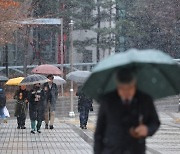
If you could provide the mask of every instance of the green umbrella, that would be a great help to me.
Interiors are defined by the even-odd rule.
[[[94,69],[91,75],[84,85],[83,89],[86,94],[95,99],[99,99],[102,96],[116,89],[116,82],[115,78],[116,72],[121,69],[128,68],[132,69],[137,77],[138,83],[138,89],[143,91],[147,93],[156,99],[172,95],[179,94],[180,92],[180,68],[176,62],[172,58],[166,54],[160,51],[151,49],[145,50],[140,51],[135,49],[131,49],[128,51],[123,53],[119,53],[109,57],[98,64]]]

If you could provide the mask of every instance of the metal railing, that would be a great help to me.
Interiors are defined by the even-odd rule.
[[[74,63],[73,65],[73,69],[76,70],[88,70],[88,71],[92,70],[92,68],[98,63]],[[22,74],[23,74],[23,66],[8,66],[8,69],[10,69]],[[38,66],[39,65],[29,65],[28,64],[27,69],[32,69]],[[63,67],[66,68],[70,69],[70,64],[63,64]],[[62,64],[51,64],[60,68],[62,67]],[[4,66],[0,66],[0,71],[4,70],[5,69],[7,68]],[[180,59],[174,59],[176,62],[180,64]]]
[[[74,63],[73,65],[73,69],[76,70],[90,70],[88,71],[92,70],[92,68],[97,64],[95,63]],[[8,69],[10,69],[22,74],[23,74],[23,66],[8,66]],[[28,64],[27,69],[32,69],[38,66],[39,65],[29,65]],[[63,64],[63,67],[66,68],[70,69],[70,64]],[[62,65],[60,64],[51,64],[60,68],[61,68]],[[0,69],[1,72],[3,70],[7,68],[5,66],[1,66]]]

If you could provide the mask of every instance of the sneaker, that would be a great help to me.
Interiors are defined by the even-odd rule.
[[[31,134],[35,134],[35,131],[33,130],[31,130]]]
[[[87,127],[86,126],[82,126],[81,129],[87,129]]]
[[[2,122],[7,123],[8,123],[7,119],[6,119]]]
[[[20,126],[18,126],[17,129],[20,129]]]
[[[39,133],[41,133],[41,131],[39,130],[36,131]]]
[[[45,127],[45,129],[48,129],[48,124],[46,124]]]
[[[53,125],[50,125],[50,129],[54,129]]]
[[[81,125],[81,129],[84,129],[84,125]]]
[[[24,126],[22,126],[21,129],[26,129],[26,127]]]

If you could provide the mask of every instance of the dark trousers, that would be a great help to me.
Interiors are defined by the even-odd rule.
[[[89,112],[89,108],[82,106],[80,110],[80,125],[82,126],[86,126],[88,121]]]
[[[17,123],[19,127],[25,126],[26,114],[24,113],[20,114],[22,115],[17,116]]]

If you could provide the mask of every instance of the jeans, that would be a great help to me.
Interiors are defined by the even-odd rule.
[[[80,125],[82,126],[86,126],[88,121],[89,113],[89,108],[82,106],[80,109]]]
[[[31,121],[31,128],[33,131],[38,130],[36,131],[40,130],[42,123],[42,121],[37,121],[37,123],[36,125],[36,121],[32,120]]]

